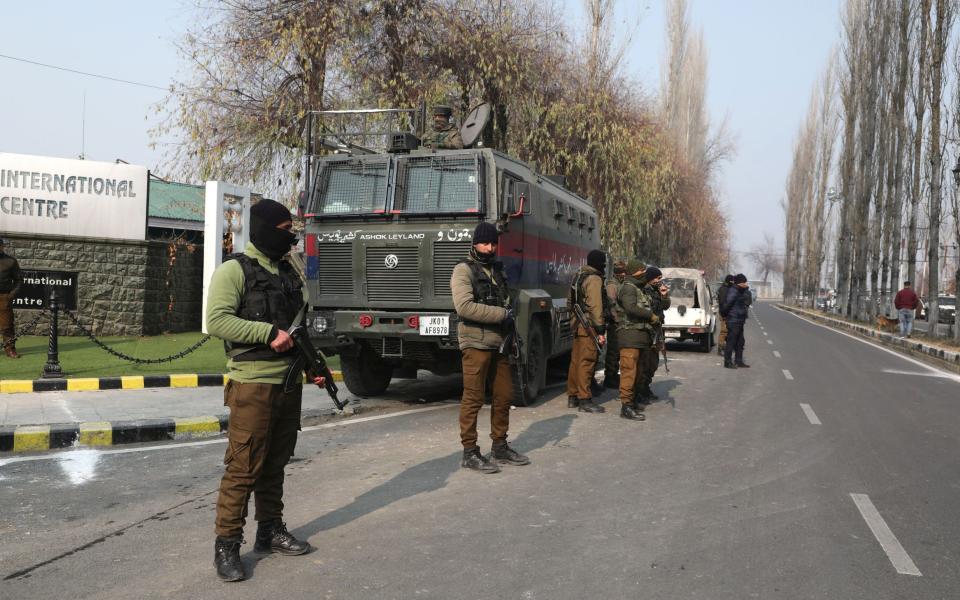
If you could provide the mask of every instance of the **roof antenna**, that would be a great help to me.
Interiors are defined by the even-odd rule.
[[[85,160],[85,116],[86,98],[86,94],[85,89],[83,93],[82,112],[82,129],[81,148],[81,152],[79,156],[79,160]]]

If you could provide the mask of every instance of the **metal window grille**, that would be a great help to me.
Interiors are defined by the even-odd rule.
[[[479,163],[476,156],[456,156],[452,157],[427,156],[407,158],[402,161],[398,178],[399,183],[395,208],[404,213],[435,213],[478,212],[480,205],[480,182]]]
[[[348,214],[381,212],[385,210],[389,175],[389,159],[370,160],[353,159],[351,160],[323,163],[318,181],[320,192],[313,212],[320,214]]]

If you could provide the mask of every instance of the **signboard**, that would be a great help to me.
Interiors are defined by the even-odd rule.
[[[0,152],[0,231],[65,236],[144,240],[146,235],[148,171],[145,167],[131,165],[15,154]]]
[[[60,308],[72,311],[77,310],[77,286],[78,272],[38,270],[22,270],[23,282],[16,298],[11,305],[16,309],[48,309],[51,291],[56,291]]]

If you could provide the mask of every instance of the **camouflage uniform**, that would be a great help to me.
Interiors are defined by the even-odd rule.
[[[438,149],[460,149],[464,148],[459,129],[452,124],[448,124],[446,127],[440,128],[435,127],[426,133],[422,144],[424,147]]]

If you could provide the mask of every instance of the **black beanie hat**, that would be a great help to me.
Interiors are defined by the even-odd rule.
[[[481,222],[476,227],[473,234],[473,244],[490,243],[498,243],[499,232],[494,224],[487,222]]]
[[[747,283],[747,278],[744,274],[740,273],[735,276],[734,280],[734,284]]]
[[[606,255],[602,250],[596,249],[590,251],[587,256],[587,265],[602,272],[605,271],[606,263]]]
[[[275,227],[284,222],[292,220],[292,216],[289,210],[281,204],[271,199],[262,199],[251,207],[250,211],[251,219],[259,219],[271,227]]]
[[[646,270],[644,275],[647,282],[652,281],[658,277],[662,276],[662,271],[658,268],[654,266],[648,266]]]
[[[728,284],[733,284],[735,278],[733,274],[727,274],[725,278],[724,277],[724,282]]]

